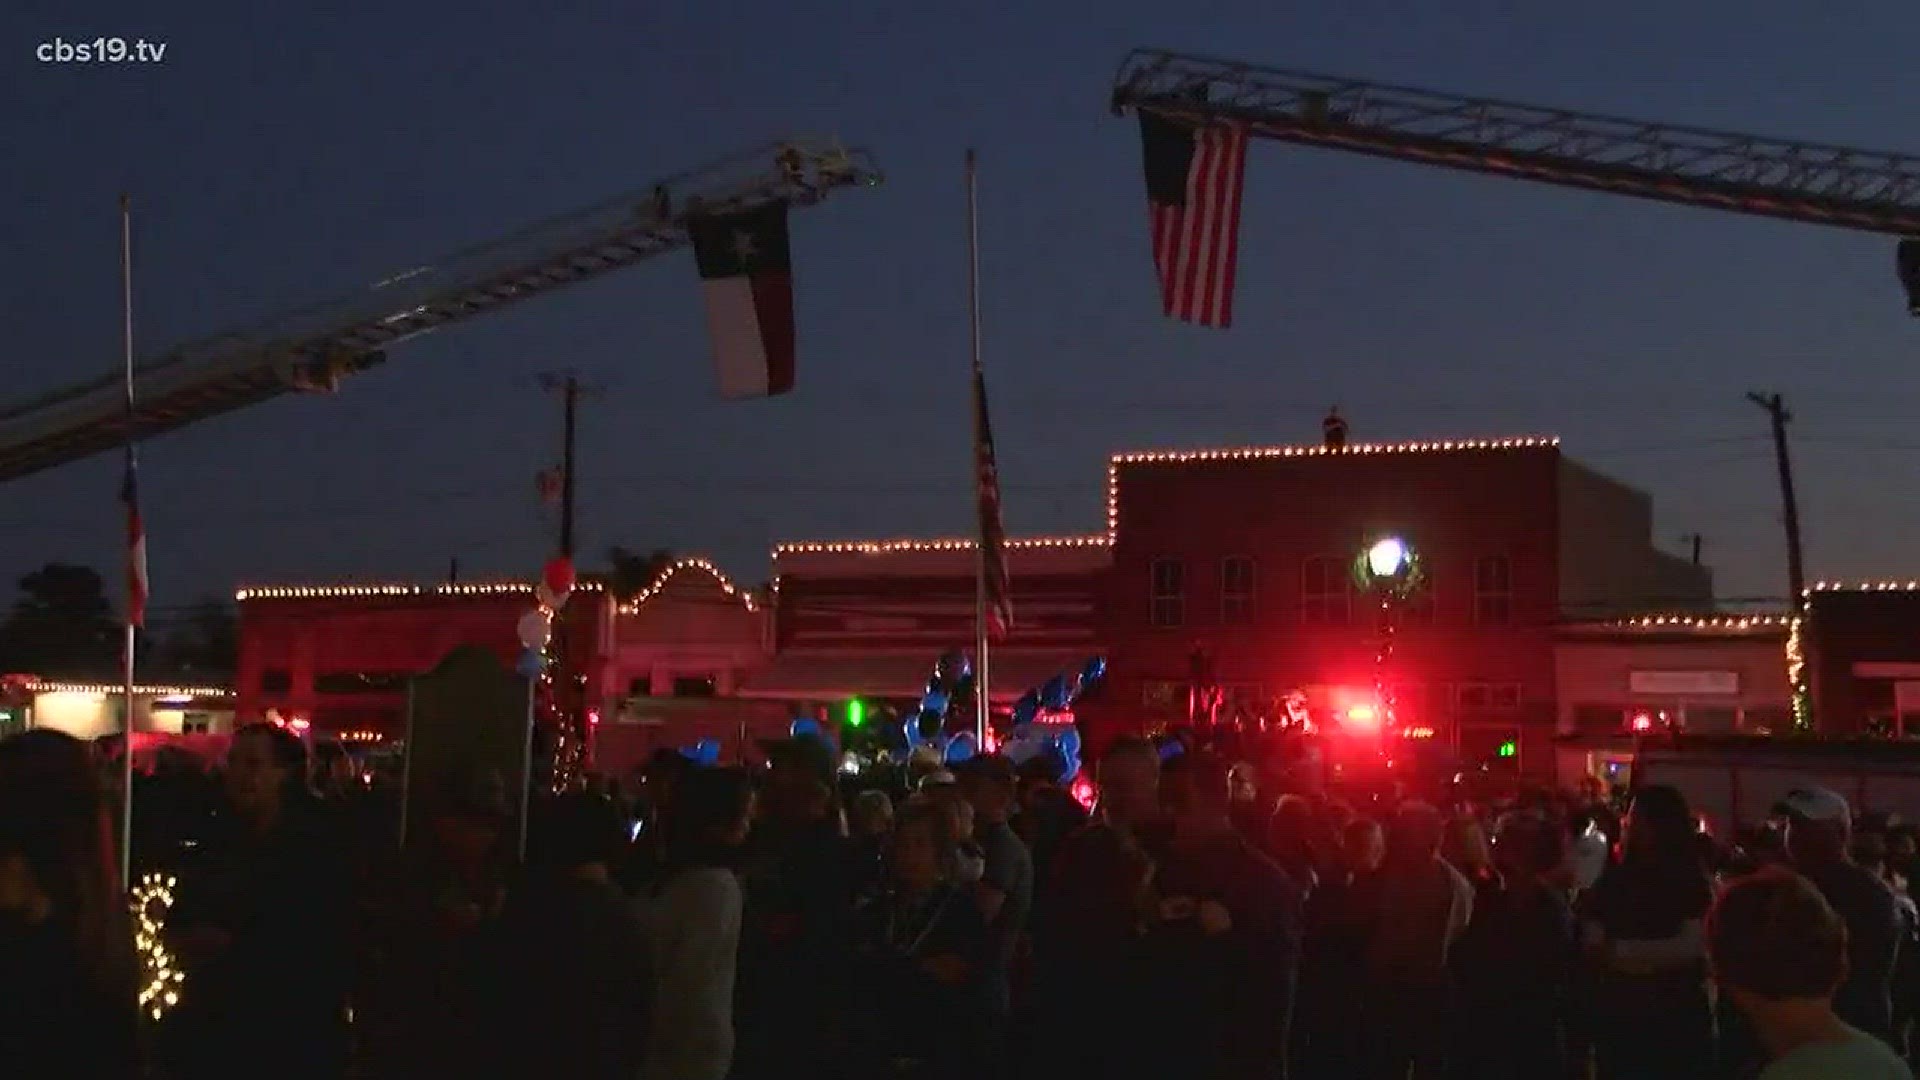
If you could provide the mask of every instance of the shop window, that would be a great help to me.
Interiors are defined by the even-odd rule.
[[[1254,621],[1255,601],[1255,561],[1245,557],[1230,557],[1223,561],[1221,569],[1221,622],[1228,625],[1245,625]]]
[[[1627,730],[1627,709],[1616,705],[1589,705],[1575,705],[1572,716],[1575,732],[1582,735],[1613,736]]]
[[[1321,557],[1308,560],[1303,566],[1301,604],[1302,620],[1308,626],[1345,626],[1350,620],[1351,586],[1347,564],[1339,559]]]
[[[1475,581],[1475,624],[1483,626],[1505,626],[1513,622],[1513,595],[1511,562],[1504,554],[1480,557],[1476,562]]]
[[[1151,570],[1150,613],[1151,626],[1159,627],[1178,627],[1184,624],[1184,563],[1174,559],[1161,559],[1153,562]]]
[[[1470,682],[1458,684],[1455,689],[1455,702],[1457,711],[1463,714],[1488,713],[1511,713],[1519,710],[1522,696],[1522,687],[1517,683]]]

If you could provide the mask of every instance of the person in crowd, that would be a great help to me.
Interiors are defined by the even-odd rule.
[[[1606,870],[1588,897],[1581,918],[1581,943],[1595,971],[1592,1026],[1600,1080],[1680,1080],[1706,1075],[1713,1063],[1713,1019],[1705,981],[1704,920],[1712,899],[1712,883],[1700,860],[1692,814],[1678,789],[1656,784],[1642,789],[1629,809],[1622,859]]]
[[[832,1053],[843,992],[855,884],[834,791],[838,763],[832,749],[816,736],[801,736],[773,746],[759,809],[743,854],[745,901],[738,969],[737,1038],[734,1080],[835,1076]]]
[[[1036,884],[1049,881],[1053,856],[1062,841],[1086,824],[1089,815],[1067,789],[1062,778],[1066,763],[1055,752],[1048,751],[1020,766],[1019,797],[1020,812],[1014,820],[1015,829],[1029,848],[1033,858]]]
[[[1284,795],[1279,799],[1271,821],[1267,852],[1285,871],[1301,892],[1302,902],[1317,884],[1323,854],[1316,849],[1315,838],[1319,830],[1312,803],[1300,795]]]
[[[1355,900],[1369,926],[1364,966],[1375,1072],[1379,1076],[1423,1080],[1445,1074],[1448,1024],[1454,1002],[1448,962],[1452,950],[1472,918],[1474,893],[1471,883],[1439,857],[1445,818],[1426,803],[1405,802],[1396,811],[1387,832],[1386,854],[1380,870],[1368,880]]]
[[[166,927],[169,941],[194,983],[172,1016],[179,1076],[240,1076],[271,1060],[278,1076],[318,1080],[343,1076],[347,1065],[347,1012],[350,983],[351,874],[337,835],[327,825],[309,785],[307,749],[295,735],[266,723],[241,728],[230,742],[225,779],[230,815],[207,871],[183,878]]]
[[[884,851],[894,823],[894,805],[888,793],[878,788],[860,792],[853,802],[849,819],[849,857],[852,869],[854,896],[863,898],[869,896],[883,883],[885,868]]]
[[[105,1080],[131,1080],[140,1073],[135,1034],[138,972],[129,917],[120,886],[108,801],[84,743],[51,729],[38,729],[0,740],[0,984],[14,989],[0,1015],[0,1072],[27,1080],[60,1077],[99,1077]]]
[[[1263,843],[1267,824],[1271,816],[1271,810],[1262,799],[1257,769],[1250,762],[1238,761],[1232,766],[1230,787],[1235,825],[1242,835],[1257,846]]]
[[[1491,846],[1479,818],[1470,811],[1453,815],[1447,822],[1440,856],[1463,875],[1474,886],[1476,899],[1484,899],[1498,892],[1501,885]]]
[[[990,753],[964,762],[959,772],[960,790],[975,815],[977,842],[983,853],[983,870],[975,892],[976,903],[989,929],[992,947],[981,976],[995,1024],[1003,1026],[1010,1016],[1012,1004],[1012,978],[1015,961],[1033,902],[1034,874],[1031,853],[1009,824],[1016,798],[1016,773],[1010,760]]]
[[[1882,1040],[1848,1024],[1835,1009],[1836,992],[1846,979],[1849,951],[1847,926],[1812,882],[1778,867],[1733,882],[1710,909],[1707,934],[1712,973],[1720,989],[1750,1022],[1770,1060],[1759,1080],[1912,1080],[1913,1074]]]
[[[1174,819],[1174,835],[1157,878],[1160,920],[1153,937],[1163,984],[1180,989],[1168,995],[1168,1019],[1193,1043],[1210,1049],[1198,1059],[1182,1054],[1188,1074],[1208,1080],[1263,1080],[1287,1077],[1289,1034],[1300,954],[1301,923],[1300,890],[1281,867],[1240,837],[1233,824],[1229,763],[1204,751],[1188,756],[1186,773],[1191,782],[1186,807]]]
[[[1355,1062],[1364,1058],[1365,1040],[1355,1018],[1361,1015],[1364,981],[1361,977],[1369,928],[1357,898],[1385,858],[1385,836],[1378,822],[1370,818],[1354,818],[1343,828],[1340,857],[1308,899],[1305,908],[1305,930],[1293,1047],[1294,1075],[1305,1080],[1335,1080],[1349,1075]]]
[[[651,1018],[643,1076],[650,1080],[725,1080],[731,1067],[734,1047],[733,1000],[743,905],[743,893],[734,868],[751,823],[754,795],[749,777],[737,769],[696,768],[681,778],[666,829],[666,872],[641,905],[651,954]]]
[[[551,1076],[579,1077],[583,1080],[630,1080],[641,1075],[648,1028],[643,1025],[654,984],[649,978],[649,957],[640,922],[611,876],[627,844],[624,814],[608,799],[584,794],[565,795],[535,804],[528,842],[526,876],[510,894],[502,917],[484,931],[480,964],[486,999],[479,1036],[495,1041],[487,1072],[501,1080],[529,1080]]]
[[[1510,815],[1497,832],[1494,886],[1477,891],[1473,919],[1453,958],[1461,997],[1461,1016],[1472,1020],[1458,1027],[1454,1053],[1460,1075],[1482,1080],[1556,1080],[1569,1074],[1566,1040],[1580,958],[1575,922],[1566,887],[1572,840],[1563,822],[1543,812],[1521,812]]]
[[[874,1043],[868,1048],[866,1072],[876,1077],[975,1078],[985,1069],[983,1034],[988,1001],[982,980],[992,949],[987,926],[970,891],[959,887],[944,876],[952,858],[943,848],[946,832],[938,807],[911,802],[898,819],[889,850],[890,887],[858,911],[855,937],[859,990],[872,998],[862,1013],[877,1020],[862,1035]]]
[[[651,885],[662,869],[665,857],[663,831],[675,789],[680,779],[694,767],[692,762],[678,751],[662,748],[654,753],[646,765],[641,768],[632,803],[634,822],[634,838],[618,871],[619,882],[631,894],[638,894]]]
[[[963,796],[956,771],[951,782],[924,788],[914,797],[935,809],[943,830],[942,849],[953,864],[945,870],[946,879],[957,885],[970,888],[978,884],[985,871],[985,854],[975,838],[975,811],[973,805]]]
[[[1872,872],[1852,862],[1848,850],[1852,811],[1845,798],[1827,789],[1808,786],[1791,791],[1782,802],[1788,819],[1787,850],[1794,870],[1813,883],[1846,924],[1848,955],[1846,976],[1834,998],[1834,1007],[1846,1022],[1883,1040],[1892,1041],[1892,981],[1904,928],[1894,892]]]

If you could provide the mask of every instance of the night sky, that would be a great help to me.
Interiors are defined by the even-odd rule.
[[[532,574],[551,543],[533,478],[558,447],[558,404],[532,387],[537,372],[570,367],[607,385],[582,416],[581,561],[613,544],[710,554],[737,577],[764,579],[775,540],[965,534],[971,527],[961,162],[969,143],[981,153],[986,359],[1011,533],[1098,531],[1106,455],[1110,449],[1313,441],[1327,406],[1341,403],[1359,440],[1557,432],[1571,454],[1656,494],[1662,544],[1700,531],[1725,598],[1785,593],[1773,458],[1749,389],[1782,391],[1793,409],[1811,577],[1918,576],[1920,325],[1905,314],[1889,240],[1256,142],[1249,165],[1236,326],[1223,334],[1162,321],[1150,266],[1135,125],[1105,111],[1111,73],[1129,46],[1153,45],[1437,89],[1879,149],[1920,151],[1920,8],[1905,0],[1828,7],[1784,0],[1627,0],[1605,5],[1343,0],[1339,3],[612,3],[324,5],[11,2],[0,16],[3,397],[10,400],[111,370],[119,358],[117,193],[136,196],[136,334],[143,352],[347,291],[447,253],[793,131],[833,135],[874,150],[889,180],[794,215],[801,371],[794,395],[734,405],[718,401],[688,252],[407,343],[333,398],[288,398],[163,437],[142,451],[155,606],[163,610],[249,582],[435,579],[457,555],[469,577]],[[112,568],[118,556],[117,459],[110,454],[6,485],[0,493],[0,582],[54,559]],[[166,42],[162,64],[64,67],[35,62],[37,43],[99,34]]]

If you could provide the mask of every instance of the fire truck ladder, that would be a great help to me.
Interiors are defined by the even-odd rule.
[[[1430,165],[1747,214],[1908,237],[1920,236],[1920,156],[1847,148],[1714,131],[1385,85],[1361,80],[1293,72],[1154,49],[1136,49],[1122,62],[1111,93],[1114,112],[1146,111],[1193,124],[1230,120],[1245,122],[1253,133],[1280,141],[1331,148]],[[1920,309],[1920,243],[1903,240],[1899,262],[1916,315]]]
[[[136,367],[139,395],[130,433],[141,439],[294,391],[329,392],[344,378],[384,362],[387,348],[418,335],[626,267],[687,245],[690,218],[747,210],[777,202],[811,206],[839,187],[877,184],[881,177],[867,153],[819,140],[797,140],[773,145],[664,179],[652,186],[537,225],[398,274],[336,301],[291,312],[206,340],[180,345]],[[26,476],[120,445],[129,433],[120,374],[112,374],[0,411],[0,481]]]

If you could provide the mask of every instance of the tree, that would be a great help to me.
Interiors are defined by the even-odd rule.
[[[653,582],[675,562],[675,555],[668,549],[656,549],[643,555],[622,546],[616,545],[610,548],[607,555],[610,571],[607,584],[610,592],[620,601],[630,601]]]
[[[92,671],[120,654],[120,625],[107,598],[101,576],[90,567],[51,562],[18,581],[19,596],[11,613],[0,628],[0,668],[53,676],[62,672]]]

